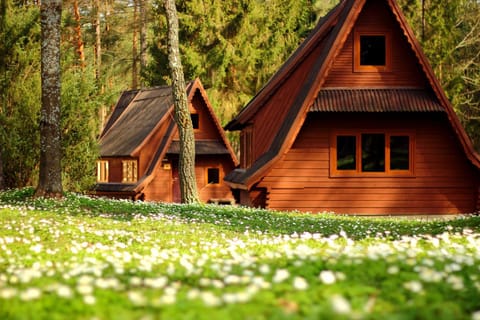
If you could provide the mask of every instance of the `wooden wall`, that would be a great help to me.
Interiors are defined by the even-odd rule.
[[[223,181],[223,177],[229,172],[234,169],[234,167],[229,155],[211,155],[209,156],[197,155],[196,160],[196,165],[195,169],[196,179],[200,200],[205,203],[212,199],[234,199],[231,190]],[[150,201],[180,202],[180,196],[178,176],[178,158],[174,158],[170,156],[169,162],[171,165],[171,170],[165,170],[161,165],[157,170],[154,180],[144,189],[145,196],[145,200]],[[207,185],[207,168],[220,168],[220,184],[216,185]],[[177,187],[177,191],[173,190]]]
[[[360,14],[356,23],[339,54],[335,59],[324,85],[326,87],[386,87],[391,86],[424,87],[426,84],[426,79],[411,47],[401,29],[398,25],[392,13],[388,10],[387,5],[384,1],[367,1],[364,9]],[[354,72],[353,61],[354,39],[354,33],[356,30],[378,32],[389,32],[391,39],[391,68],[389,71],[377,72]]]
[[[474,211],[477,199],[478,175],[466,158],[444,114],[426,113],[375,114],[310,113],[292,148],[265,177],[258,186],[267,188],[267,207],[274,209],[309,211],[313,212],[328,211],[339,213],[380,214],[440,214],[469,213]],[[414,177],[330,177],[329,168],[330,164],[329,153],[331,130],[354,129],[399,129],[415,131],[416,147],[414,154]]]

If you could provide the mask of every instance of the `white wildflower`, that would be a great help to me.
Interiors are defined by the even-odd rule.
[[[196,299],[200,296],[200,290],[195,288],[190,290],[187,293],[187,298],[191,300]]]
[[[24,291],[20,293],[20,299],[24,301],[34,300],[40,298],[41,294],[41,290],[37,288],[29,288]]]
[[[457,290],[463,290],[464,288],[464,283],[462,278],[458,276],[454,275],[450,275],[446,280],[452,287],[452,289]]]
[[[294,279],[293,283],[293,287],[297,290],[306,290],[308,287],[308,282],[302,277],[296,276]]]
[[[17,290],[14,288],[7,288],[9,287],[0,289],[0,298],[7,299],[13,298],[17,294]]]
[[[82,295],[88,295],[92,294],[94,289],[92,285],[88,284],[81,283],[79,284],[78,284],[76,288],[77,292],[81,294]]]
[[[390,274],[397,274],[400,270],[398,266],[394,265],[390,266],[389,266],[387,270],[387,273]]]
[[[96,298],[94,296],[90,295],[87,295],[83,297],[83,300],[85,304],[92,305],[96,303]]]
[[[219,306],[221,304],[221,300],[211,292],[209,291],[205,291],[207,292],[202,292],[200,295],[201,300],[203,301],[205,305],[213,307],[215,306]]]
[[[159,289],[164,287],[168,282],[168,278],[166,277],[160,277],[156,278],[148,278],[144,279],[144,283],[146,287],[147,286],[155,289]]]
[[[480,320],[480,310],[473,312],[471,318],[473,320]]]
[[[331,297],[330,301],[333,311],[338,314],[347,314],[351,312],[351,306],[348,300],[344,297],[342,295],[336,294]]]
[[[259,268],[260,273],[265,274],[270,273],[270,266],[266,264],[262,264]]]
[[[279,283],[284,281],[289,278],[290,274],[288,270],[284,269],[278,269],[275,274],[272,280],[275,283]]]
[[[322,282],[323,283],[328,285],[336,282],[336,278],[335,273],[329,270],[324,270],[320,273],[319,277]]]
[[[142,306],[146,304],[147,303],[147,299],[146,298],[141,292],[137,291],[129,291],[127,295],[128,295],[129,300],[131,301],[133,305],[140,306]]]
[[[56,288],[56,292],[59,297],[66,298],[71,298],[73,295],[73,293],[69,286],[64,285],[60,285]]]
[[[410,281],[403,284],[404,288],[415,293],[419,293],[422,292],[423,287],[421,283],[418,281]]]

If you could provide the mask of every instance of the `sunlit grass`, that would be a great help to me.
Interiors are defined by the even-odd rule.
[[[349,216],[289,214],[262,210],[204,205],[174,205],[105,200],[70,194],[62,201],[31,198],[33,190],[23,189],[0,193],[0,319],[236,319],[327,319],[331,318],[360,319],[480,319],[480,218],[475,216],[429,221],[361,218]]]

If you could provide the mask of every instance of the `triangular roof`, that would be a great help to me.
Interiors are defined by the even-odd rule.
[[[173,153],[178,152],[174,139],[177,129],[173,116],[173,94],[171,86],[161,86],[146,89],[127,91],[122,94],[103,131],[100,140],[100,157],[137,157],[141,149],[160,128],[166,128],[166,133],[162,138],[158,147],[143,177],[140,177],[138,183],[129,185],[126,191],[138,191],[142,189],[153,179],[153,174],[167,152]],[[238,161],[232,148],[215,114],[199,78],[187,83],[187,99],[190,104],[196,92],[200,93],[207,111],[214,126],[222,140],[204,140],[196,141],[196,147],[201,155],[210,152],[214,154],[228,154],[236,166]],[[125,190],[125,184],[122,185]]]
[[[262,178],[267,171],[276,163],[285,152],[289,150],[302,126],[310,107],[313,105],[332,66],[335,58],[343,47],[359,16],[368,0],[343,0],[323,18],[319,21],[317,25],[308,37],[272,77],[269,81],[235,118],[226,125],[225,130],[239,130],[248,125],[255,115],[265,104],[314,49],[321,46],[321,52],[312,66],[298,94],[291,104],[286,107],[288,111],[268,151],[254,161],[251,167],[246,169],[237,169],[225,177],[225,181],[233,187],[243,189],[249,189]],[[467,157],[476,167],[480,168],[480,159],[457,117],[419,44],[395,0],[382,0],[387,4],[410,46],[438,102],[443,108],[464,150]]]

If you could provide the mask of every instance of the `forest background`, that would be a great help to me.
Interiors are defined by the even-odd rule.
[[[64,0],[63,5],[62,35],[62,108],[63,181],[65,190],[78,191],[88,190],[95,181],[96,160],[98,156],[97,138],[105,121],[122,91],[170,83],[167,57],[166,22],[161,0]],[[180,36],[182,59],[186,79],[200,78],[222,124],[228,122],[256,93],[302,41],[320,18],[340,1],[336,0],[176,0],[180,23]],[[0,188],[15,188],[37,184],[39,163],[39,124],[41,103],[40,72],[40,41],[39,0],[0,0]],[[480,151],[480,0],[398,0],[433,68],[476,148]]]

